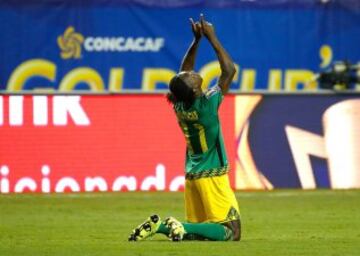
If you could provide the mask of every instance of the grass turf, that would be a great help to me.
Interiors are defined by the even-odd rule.
[[[164,217],[170,215],[182,219],[184,213],[182,193],[118,193],[27,195],[0,195],[0,255],[53,255],[82,255],[130,255],[134,256],[147,255],[215,255],[356,255],[360,254],[360,190],[340,191],[320,190],[314,191],[280,190],[271,192],[238,192],[237,196],[240,204],[243,224],[243,240],[239,242],[186,242],[174,243],[167,240],[165,236],[158,235],[147,241],[131,243],[126,240],[130,231],[152,213],[157,213]]]

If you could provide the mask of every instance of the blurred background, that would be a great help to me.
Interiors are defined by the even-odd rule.
[[[232,168],[231,181],[234,189],[317,188],[360,188],[360,25],[360,1],[353,0],[138,0],[1,0],[0,5],[0,50],[0,193],[26,192],[135,191],[145,190],[174,191],[183,190],[185,143],[171,108],[164,96],[169,81],[176,73],[192,38],[189,18],[198,19],[201,12],[214,25],[218,36],[236,64],[237,73],[231,86],[231,92],[221,107],[222,125]],[[203,90],[215,85],[220,72],[215,54],[204,37],[201,41],[195,68],[204,77]]]

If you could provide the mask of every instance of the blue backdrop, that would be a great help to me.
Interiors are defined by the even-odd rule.
[[[325,136],[324,130],[323,119],[325,111],[334,105],[341,102],[346,102],[351,99],[360,102],[359,95],[316,95],[270,95],[264,96],[253,112],[249,120],[250,125],[249,130],[249,142],[253,158],[259,171],[261,171],[276,188],[297,187],[301,187],[298,173],[303,171],[303,166],[297,168],[294,161],[295,155],[300,154],[306,151],[311,153],[311,149],[304,146],[300,146],[305,151],[299,152],[292,152],[289,143],[289,138],[286,133],[286,126],[292,126],[320,137],[324,140]],[[311,163],[311,171],[314,176],[316,187],[330,187],[329,167],[328,166],[329,156],[318,157],[313,154],[307,153]],[[309,140],[316,144],[315,140],[297,135],[298,139],[302,141]],[[334,146],[325,143],[326,147]],[[344,115],[345,111],[339,114]],[[335,170],[341,172],[344,170]]]
[[[335,1],[301,0],[292,1],[280,0],[261,0],[255,1],[221,0],[212,1],[196,0],[141,0],[131,1],[109,0],[2,0],[0,4],[0,28],[1,32],[0,49],[0,90],[11,90],[49,88],[65,90],[80,89],[122,91],[130,89],[142,91],[150,91],[164,89],[169,78],[178,68],[182,58],[192,38],[188,17],[197,18],[201,12],[215,25],[218,36],[239,67],[239,76],[232,86],[233,91],[258,89],[289,90],[314,89],[317,85],[307,83],[314,72],[327,68],[332,61],[346,59],[356,63],[360,58],[360,2],[355,0]],[[199,49],[196,67],[207,79],[207,84],[213,83],[216,73],[208,64],[217,59],[207,41],[203,40]]]

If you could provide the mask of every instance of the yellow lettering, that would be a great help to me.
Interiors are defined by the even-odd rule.
[[[319,55],[321,59],[321,63],[320,66],[321,68],[325,68],[331,63],[333,56],[332,48],[328,45],[324,45],[320,48]]]
[[[253,69],[244,69],[242,73],[242,78],[240,88],[241,91],[253,91],[255,87],[256,71]]]
[[[214,62],[210,62],[202,67],[199,72],[199,73],[203,79],[202,88],[204,90],[205,90],[211,86],[211,82],[215,79],[219,77],[221,75],[221,71],[220,66],[218,61],[212,61]],[[233,79],[233,82],[237,82],[239,77],[239,65],[235,64],[236,71],[237,71]]]
[[[119,92],[122,90],[124,71],[124,69],[120,68],[113,68],[110,70],[109,87],[109,91],[112,92]]]
[[[28,79],[35,76],[39,76],[44,77],[51,81],[55,81],[56,72],[56,68],[55,64],[49,61],[41,59],[33,59],[25,62],[21,64],[14,70],[9,79],[7,85],[7,91],[20,91],[23,89],[24,85]]]
[[[196,111],[188,112],[182,111],[184,112],[178,112],[177,115],[179,119],[182,119],[190,121],[194,121],[198,120],[198,115]]]
[[[285,81],[285,90],[290,91],[294,91],[298,90],[298,86],[299,84],[303,84],[304,86],[303,90],[313,90],[317,89],[317,82],[313,81],[312,79],[313,79],[315,75],[312,71],[308,70],[286,70]]]
[[[278,69],[271,69],[269,72],[269,76],[268,89],[271,91],[280,91],[281,89],[282,75],[282,71]]]
[[[95,69],[80,67],[82,68],[77,68],[69,72],[62,80],[59,86],[59,91],[65,92],[74,90],[77,84],[81,82],[87,83],[89,86],[91,91],[104,91],[104,84],[102,79]]]
[[[154,91],[156,88],[156,84],[160,82],[168,84],[173,76],[177,75],[176,74],[173,70],[169,69],[162,68],[154,69],[150,68],[146,68],[143,72],[142,91],[148,92],[150,91]]]

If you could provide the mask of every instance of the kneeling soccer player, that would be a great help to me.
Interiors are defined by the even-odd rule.
[[[218,109],[225,95],[228,91],[235,72],[235,67],[230,57],[218,40],[212,25],[201,15],[200,22],[195,23],[191,18],[191,25],[194,38],[182,62],[180,72],[170,81],[168,99],[173,105],[180,126],[184,134],[187,143],[186,158],[185,204],[187,223],[182,223],[171,216],[162,222],[158,215],[151,216],[143,223],[133,230],[128,241],[137,241],[145,239],[157,233],[165,234],[174,241],[187,240],[202,240],[225,241],[230,240],[239,241],[241,237],[241,229],[239,209],[235,196],[229,184],[228,174],[229,168],[218,115]],[[207,38],[216,53],[220,64],[221,74],[216,86],[204,93],[201,91],[202,77],[193,71],[197,48],[203,34]]]

